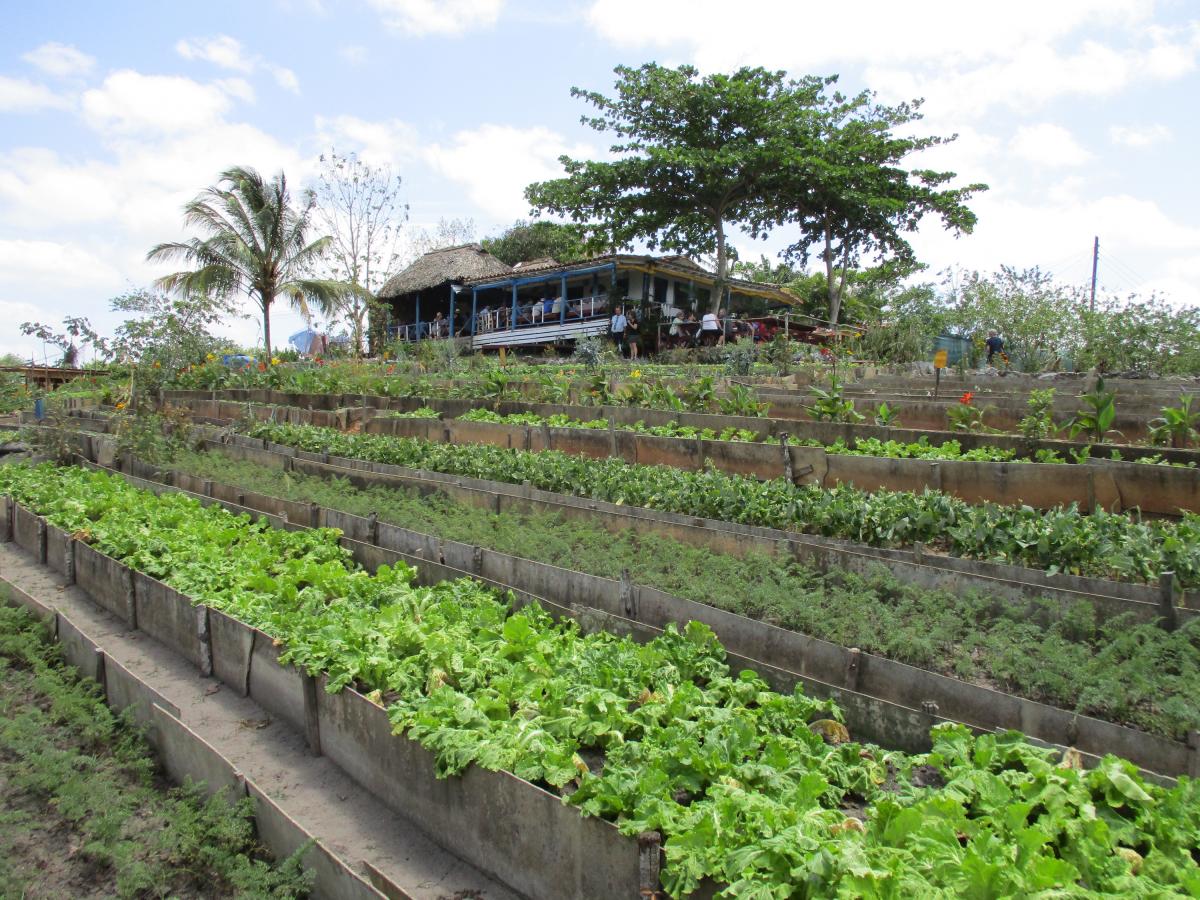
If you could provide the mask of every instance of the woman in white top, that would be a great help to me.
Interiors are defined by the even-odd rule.
[[[721,329],[721,325],[716,314],[710,311],[704,314],[702,318],[700,327],[701,337],[701,342],[707,346],[714,344],[720,335]]]

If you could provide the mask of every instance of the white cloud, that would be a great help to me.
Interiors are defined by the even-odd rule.
[[[338,53],[341,58],[350,65],[362,65],[369,59],[369,51],[365,46],[357,45],[346,45],[339,48]]]
[[[251,72],[255,67],[254,63],[246,54],[241,42],[231,36],[220,35],[212,38],[194,39],[182,39],[175,44],[176,52],[185,59],[207,61],[219,67],[247,73]]]
[[[371,165],[395,165],[410,159],[416,154],[419,144],[417,131],[414,127],[400,120],[370,121],[347,115],[331,117],[317,116],[314,123],[318,142],[322,148],[335,148],[340,152],[354,152],[365,162]]]
[[[1101,244],[1100,283],[1107,288],[1146,293],[1154,289],[1166,290],[1169,281],[1171,300],[1182,303],[1200,303],[1200,280],[1188,277],[1189,265],[1195,263],[1200,242],[1200,227],[1171,219],[1156,203],[1125,194],[1089,198],[1086,194],[1066,191],[1034,200],[999,194],[983,194],[971,203],[980,218],[974,234],[957,239],[935,227],[923,229],[912,241],[919,257],[935,271],[952,266],[991,272],[1004,263],[1021,267],[1040,265],[1064,280],[1082,283],[1089,277],[1093,236],[1099,235]],[[1126,267],[1106,266],[1106,258],[1122,261]],[[1128,271],[1129,263],[1137,266],[1136,279]]]
[[[457,133],[448,146],[434,145],[427,150],[427,159],[434,168],[446,177],[463,185],[471,201],[498,221],[507,222],[528,215],[529,207],[523,196],[525,187],[532,182],[560,176],[563,170],[557,159],[562,155],[587,158],[596,156],[595,148],[582,144],[569,145],[562,135],[542,127],[524,129],[505,125],[485,124],[471,130]]]
[[[95,59],[72,46],[56,42],[48,42],[22,55],[22,59],[48,74],[59,77],[77,76],[86,74],[94,67]]]
[[[766,0],[744,0],[734,8],[715,0],[594,0],[587,13],[587,21],[602,36],[622,48],[657,48],[694,62],[704,70],[728,70],[741,65],[761,65],[799,72],[843,71],[863,66],[867,82],[889,100],[926,96],[929,110],[979,116],[995,104],[1024,109],[1066,94],[1105,96],[1136,79],[1173,79],[1193,69],[1200,49],[1197,24],[1171,29],[1151,25],[1154,0],[1011,0],[1005,3],[973,4],[966,15],[957,0],[926,0],[919,15],[891,0],[870,0],[822,5]],[[1108,40],[1078,40],[1085,29]],[[847,27],[847,21],[870,23],[870,27]]]
[[[1111,126],[1108,132],[1113,143],[1124,146],[1138,148],[1150,146],[1170,138],[1172,133],[1167,126],[1160,124],[1129,126]]]
[[[423,36],[431,34],[448,35],[458,35],[470,30],[485,28],[495,25],[505,0],[367,0],[379,12],[385,25],[409,36]]]
[[[1081,165],[1092,158],[1092,154],[1080,145],[1066,128],[1049,122],[1020,127],[1010,142],[1009,149],[1014,155],[1038,165],[1049,167],[1067,167]]]
[[[34,112],[42,109],[67,108],[72,104],[70,100],[47,87],[27,80],[0,76],[0,113],[11,113]]]
[[[121,70],[108,76],[100,88],[88,90],[82,95],[82,107],[85,120],[100,132],[133,133],[178,133],[206,128],[221,118],[232,106],[231,98],[246,99],[253,96],[249,87],[241,78],[210,84],[203,84],[181,76],[146,75],[130,70]]]
[[[0,240],[0,286],[12,285],[18,288],[70,289],[100,282],[121,283],[120,273],[107,261],[77,244],[42,240]]]
[[[942,63],[961,64],[1011,56],[1030,44],[1057,41],[1086,24],[1129,26],[1145,20],[1154,5],[1148,0],[1011,0],[1003,4],[974,4],[966,15],[958,0],[926,0],[919,15],[891,0],[860,0],[834,5],[807,4],[772,0],[744,0],[734,8],[717,0],[595,0],[586,15],[590,24],[606,38],[624,46],[685,46],[704,68],[725,69],[744,64],[806,68],[865,61],[881,65],[924,63],[934,58]],[[870,27],[847,27],[850,22],[870,23]]]
[[[292,93],[299,93],[299,81],[295,73],[289,68],[264,61],[261,56],[248,54],[241,42],[227,34],[204,38],[182,39],[175,44],[176,52],[185,59],[203,61],[228,70],[248,74],[261,70],[268,72],[280,87]]]
[[[268,65],[267,68],[278,85],[285,90],[298,95],[300,92],[299,80],[293,70],[282,66]]]

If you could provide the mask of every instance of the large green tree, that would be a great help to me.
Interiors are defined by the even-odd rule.
[[[308,277],[329,245],[330,237],[310,238],[312,201],[297,209],[293,208],[285,175],[280,173],[268,181],[252,168],[236,166],[222,173],[219,183],[207,189],[184,207],[185,223],[206,236],[156,245],[148,254],[149,261],[182,261],[195,267],[168,275],[155,282],[160,289],[185,295],[197,294],[222,300],[248,295],[262,314],[264,347],[268,358],[271,353],[270,310],[277,299],[284,298],[307,315],[310,306],[333,307],[340,298],[363,290],[352,283]]]
[[[584,257],[587,251],[582,230],[577,226],[545,221],[518,221],[495,237],[484,238],[481,243],[484,249],[502,261],[511,266],[519,262],[551,257],[562,263],[574,262]]]
[[[921,118],[919,100],[890,107],[878,104],[869,91],[849,98],[835,92],[820,99],[820,140],[813,145],[807,125],[796,134],[796,146],[806,148],[791,165],[780,167],[769,182],[774,203],[758,226],[761,230],[773,224],[795,223],[801,236],[788,250],[788,258],[803,265],[814,255],[824,264],[828,320],[838,322],[850,273],[868,259],[887,268],[911,269],[916,266],[915,254],[905,235],[914,232],[926,215],[938,216],[943,226],[956,233],[970,233],[977,219],[965,202],[987,186],[979,183],[949,188],[957,173],[904,167],[907,159],[929,148],[952,141],[956,137],[912,136],[910,125]]]
[[[595,130],[615,135],[611,161],[584,161],[560,157],[567,177],[530,185],[525,194],[533,207],[578,222],[591,249],[616,249],[642,240],[652,249],[662,248],[692,255],[715,255],[719,289],[713,292],[713,308],[720,304],[729,261],[728,230],[731,226],[757,231],[752,224],[767,222],[774,173],[805,153],[811,154],[819,133],[817,122],[825,79],[810,77],[795,81],[763,68],[742,68],[732,74],[701,75],[693,66],[666,68],[652,63],[636,68],[618,66],[614,97],[576,87],[570,92],[595,107],[599,114],[581,120]]]

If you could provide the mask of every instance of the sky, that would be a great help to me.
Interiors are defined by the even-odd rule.
[[[708,73],[757,64],[799,75],[836,73],[847,92],[870,88],[885,103],[924,97],[922,132],[959,137],[913,161],[991,186],[970,203],[980,219],[973,234],[955,238],[930,222],[912,240],[929,271],[1041,267],[1074,284],[1090,279],[1093,238],[1100,237],[1099,288],[1117,294],[1158,292],[1177,304],[1200,304],[1200,182],[1195,167],[1200,137],[1200,0],[1008,0],[1004,3],[769,0],[547,0],[212,0],[203,4],[48,0],[7,6],[0,43],[0,350],[41,360],[55,352],[20,334],[20,322],[86,315],[105,332],[118,323],[107,301],[170,270],[144,260],[153,244],[185,238],[181,207],[232,165],[250,165],[302,185],[314,178],[320,153],[335,148],[401,174],[412,232],[446,218],[471,218],[481,238],[529,215],[524,185],[560,174],[559,156],[602,157],[610,141],[579,123],[588,106],[570,96],[571,86],[610,92],[615,65],[692,63]],[[766,243],[734,238],[743,259],[773,254],[795,240],[782,227]],[[277,342],[303,325],[298,314],[280,305],[271,318]],[[248,344],[257,341],[260,327],[252,319],[231,324],[227,333]]]

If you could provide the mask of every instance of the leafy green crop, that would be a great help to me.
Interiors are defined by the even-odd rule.
[[[1162,571],[1173,570],[1183,587],[1200,587],[1200,515],[1186,513],[1178,522],[1140,520],[1102,510],[1084,517],[1075,506],[1046,510],[986,503],[974,505],[939,492],[866,492],[844,484],[828,490],[814,485],[795,486],[782,479],[763,481],[713,470],[685,471],[670,467],[633,465],[614,458],[594,459],[553,451],[531,452],[480,445],[461,446],[367,434],[346,434],[331,428],[264,424],[246,425],[246,434],[304,450],[517,484],[527,482],[540,489],[622,504],[858,541],[875,546],[900,547],[922,542],[957,556],[1006,562],[1058,572],[1140,581],[1155,581]]]
[[[655,829],[665,836],[664,886],[672,896],[685,896],[710,877],[731,897],[1077,896],[1091,892],[1151,897],[1200,893],[1200,867],[1192,856],[1200,840],[1200,787],[1185,777],[1171,790],[1142,781],[1133,765],[1111,756],[1086,773],[1054,751],[1031,747],[1015,733],[974,737],[961,725],[934,728],[932,753],[912,756],[848,741],[833,703],[772,691],[756,673],[730,671],[723,648],[706,627],[694,622],[642,644],[605,633],[583,635],[572,621],[555,622],[536,605],[514,610],[509,602],[470,580],[415,589],[407,566],[383,567],[373,577],[351,565],[332,530],[280,532],[179,495],[155,496],[98,472],[16,465],[0,467],[0,488],[94,546],[268,632],[286,648],[282,659],[328,676],[331,692],[353,683],[386,708],[395,729],[431,748],[443,777],[475,765],[506,770],[558,791],[583,813],[612,819],[627,835]]]
[[[601,524],[547,512],[512,510],[495,513],[447,495],[388,485],[357,487],[347,479],[289,472],[212,451],[177,455],[172,468],[250,491],[366,516],[441,537],[612,579],[626,569],[636,583],[850,647],[1181,741],[1200,724],[1200,618],[1171,633],[1151,623],[1135,624],[1127,614],[1099,622],[1095,606],[1082,599],[1068,606],[1049,598],[999,602],[978,592],[931,589],[898,580],[882,566],[863,575],[835,569],[820,573],[792,558],[761,553],[723,554],[656,534],[625,529],[613,532]]]

